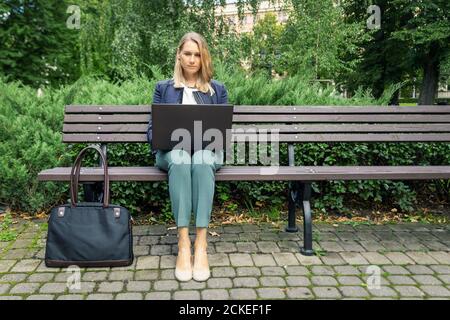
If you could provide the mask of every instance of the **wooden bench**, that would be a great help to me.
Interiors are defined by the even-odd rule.
[[[299,166],[295,164],[294,153],[295,145],[299,143],[375,142],[450,142],[450,106],[392,107],[337,107],[317,106],[313,107],[291,106],[234,106],[233,130],[241,129],[279,129],[279,142],[288,144],[288,163],[279,167],[276,174],[261,174],[262,166],[252,165],[225,165],[216,174],[216,181],[289,181],[288,219],[287,232],[297,232],[296,221],[296,206],[302,208],[304,225],[304,243],[300,250],[303,255],[312,255],[312,221],[310,205],[311,191],[311,182],[327,180],[417,180],[450,179],[450,165],[440,166]],[[151,112],[151,106],[70,105],[65,107],[63,134],[63,143],[99,143],[105,151],[108,143],[147,143],[146,131]],[[155,167],[109,167],[110,181],[158,181],[167,179],[167,174]],[[39,173],[38,177],[39,181],[70,181],[70,168],[52,168]],[[102,168],[82,168],[80,180],[86,183],[102,180]]]

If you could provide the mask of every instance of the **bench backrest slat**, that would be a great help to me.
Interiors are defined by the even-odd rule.
[[[415,142],[450,141],[450,106],[390,107],[381,107],[373,106],[367,107],[327,106],[234,106],[233,129],[234,137],[240,137],[242,142],[247,138],[253,140],[260,134],[266,136],[269,141],[273,138],[267,130],[274,129],[279,129],[279,141],[296,143],[309,142]],[[113,142],[146,142],[146,132],[148,123],[151,116],[151,106],[147,105],[132,106],[114,106],[102,105],[96,106],[70,105],[65,108],[63,135],[63,142],[101,142],[106,143]]]

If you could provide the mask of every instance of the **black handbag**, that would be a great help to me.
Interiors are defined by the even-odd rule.
[[[71,171],[71,203],[61,206],[52,209],[49,218],[45,257],[45,263],[47,267],[64,267],[75,265],[82,267],[104,267],[127,266],[132,264],[134,258],[133,251],[132,220],[130,213],[126,208],[116,205],[109,204],[109,178],[106,157],[98,146],[92,145],[81,150],[76,159]],[[102,161],[104,172],[104,190],[103,203],[88,202],[77,203],[79,177],[82,160],[88,150],[94,149],[99,153]]]

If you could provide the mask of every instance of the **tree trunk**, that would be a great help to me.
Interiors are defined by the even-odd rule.
[[[439,71],[440,55],[439,44],[434,42],[435,43],[431,43],[428,54],[426,55],[425,60],[423,67],[423,77],[418,104],[421,105],[433,105],[434,101],[438,88]]]

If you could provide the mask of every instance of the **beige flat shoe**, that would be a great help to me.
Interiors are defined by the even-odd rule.
[[[175,268],[175,278],[179,281],[184,282],[189,281],[191,280],[193,276],[192,263],[192,256],[190,260],[191,260],[190,267],[187,269]],[[187,249],[180,249],[183,250],[189,250]]]
[[[209,264],[207,268],[203,267],[199,267],[194,264],[193,271],[193,279],[196,281],[202,282],[205,281],[210,278],[211,274],[210,273]],[[199,252],[200,250],[206,253],[206,249],[198,249]]]

